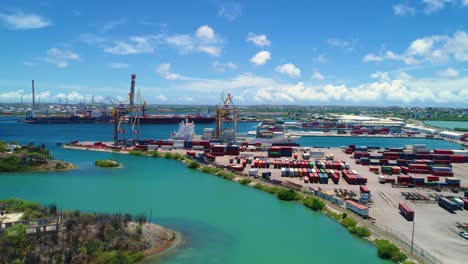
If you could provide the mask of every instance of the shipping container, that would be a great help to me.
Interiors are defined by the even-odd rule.
[[[350,210],[363,217],[368,217],[369,213],[369,209],[366,207],[353,201],[348,200],[347,202],[346,200],[346,208]]]
[[[400,213],[409,221],[413,221],[414,219],[414,211],[408,206],[404,203],[400,203],[399,206]]]
[[[457,204],[444,197],[439,197],[438,202],[439,206],[449,211],[449,212],[453,212],[457,210],[458,206]]]

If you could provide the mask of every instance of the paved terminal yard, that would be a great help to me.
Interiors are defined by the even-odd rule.
[[[440,192],[421,187],[413,188],[401,188],[393,187],[389,184],[383,184],[379,183],[377,174],[369,171],[369,166],[357,165],[351,155],[344,153],[342,149],[336,148],[324,148],[325,154],[334,154],[334,160],[344,161],[349,164],[351,170],[355,170],[358,174],[368,179],[367,186],[371,192],[372,198],[369,213],[375,224],[402,240],[404,243],[411,244],[413,222],[408,221],[399,213],[398,204],[404,202],[415,211],[415,225],[414,244],[416,249],[429,257],[434,257],[443,263],[467,263],[468,257],[468,241],[458,235],[457,223],[468,223],[468,210],[457,210],[456,213],[451,213],[439,206],[435,200],[436,195],[453,196],[463,196],[463,192],[455,193],[447,189]],[[339,184],[335,184],[330,180],[328,184],[304,183],[301,177],[281,177],[281,169],[274,169],[272,164],[269,169],[258,169],[259,176],[263,172],[271,172],[271,180],[286,180],[307,187],[320,188],[329,193],[335,193],[335,189],[353,191],[359,197],[360,185],[350,185],[340,176]],[[452,163],[454,176],[461,179],[462,187],[468,187],[468,163]],[[402,192],[417,192],[433,200],[428,202],[412,202],[407,200],[402,196]],[[232,156],[216,157],[216,163],[220,165],[229,165],[229,160]],[[244,152],[259,157],[267,157],[267,152]],[[243,172],[247,174],[251,167],[249,163]],[[276,158],[270,158],[271,162]],[[299,159],[302,153],[299,152]]]
[[[431,189],[420,187],[415,188],[393,187],[388,183],[384,184],[379,183],[379,176],[369,170],[369,166],[357,165],[351,154],[345,154],[343,150],[338,148],[323,148],[322,151],[326,154],[332,154],[335,161],[343,161],[350,165],[350,170],[354,170],[360,175],[367,178],[367,187],[371,193],[372,201],[369,206],[369,214],[372,222],[387,232],[393,234],[400,243],[410,245],[412,234],[413,222],[408,221],[399,213],[398,204],[404,202],[415,211],[415,222],[414,245],[417,252],[424,255],[429,259],[434,258],[438,259],[432,263],[467,263],[468,257],[468,241],[458,235],[457,223],[468,223],[468,210],[458,210],[454,213],[449,212],[438,205],[434,198],[439,195],[463,197],[463,192],[455,193],[448,189],[444,189],[440,192]],[[360,185],[349,185],[341,175],[338,185],[329,180],[328,184],[310,183],[304,183],[301,177],[281,177],[281,169],[275,169],[272,164],[269,168],[258,168],[258,175],[262,175],[262,172],[271,172],[271,179],[291,182],[316,189],[321,188],[325,193],[333,194],[341,189],[354,192],[359,199]],[[468,187],[468,163],[452,163],[454,177],[461,179],[461,187]],[[410,193],[418,193],[432,199],[427,202],[411,202],[403,197],[401,192]],[[217,156],[214,164],[226,166],[230,164],[229,160],[236,156]],[[111,151],[105,148],[95,148],[91,142],[80,142],[80,149]],[[249,155],[257,157],[267,158],[267,152],[247,152],[241,152],[241,156]],[[161,152],[170,151],[185,154],[187,150],[177,149],[160,149]],[[246,175],[251,168],[248,163],[243,171]],[[314,163],[314,169],[316,158],[310,158]],[[279,158],[269,158],[270,162]],[[299,151],[298,155],[300,160],[302,152]],[[284,157],[280,160],[292,159]],[[238,163],[234,159],[234,164]],[[389,176],[395,178],[397,176]],[[422,176],[417,174],[413,175]]]

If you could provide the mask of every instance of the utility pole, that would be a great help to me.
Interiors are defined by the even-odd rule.
[[[415,226],[415,217],[416,213],[414,213],[413,220],[412,234],[411,247],[411,255],[413,252],[414,236]],[[413,192],[415,192],[415,189],[413,189]]]

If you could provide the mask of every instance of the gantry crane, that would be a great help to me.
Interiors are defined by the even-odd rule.
[[[237,130],[237,119],[238,111],[236,107],[233,102],[233,97],[229,92],[225,95],[223,91],[220,100],[220,104],[215,107],[216,115],[216,127],[214,137],[222,141],[222,142],[226,141],[230,141],[229,143],[235,142],[236,138]],[[233,121],[232,137],[227,138],[223,129],[224,123],[224,122],[228,121]]]

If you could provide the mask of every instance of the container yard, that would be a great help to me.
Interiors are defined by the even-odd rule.
[[[393,234],[407,243],[411,240],[413,221],[415,222],[415,244],[426,252],[445,263],[451,258],[464,259],[468,242],[456,234],[460,231],[458,223],[468,223],[468,184],[468,162],[466,152],[454,150],[440,150],[428,151],[424,145],[413,145],[402,148],[384,149],[362,146],[350,146],[339,148],[314,148],[294,146],[266,146],[259,144],[252,145],[246,144],[236,145],[220,144],[219,142],[199,141],[180,143],[159,140],[155,141],[149,140],[133,147],[127,148],[123,146],[111,147],[112,142],[72,142],[72,147],[91,148],[104,151],[109,150],[124,152],[131,149],[148,150],[158,148],[160,152],[175,151],[187,155],[201,162],[207,162],[252,177],[299,190],[310,192],[348,210],[353,213],[366,219]]]

